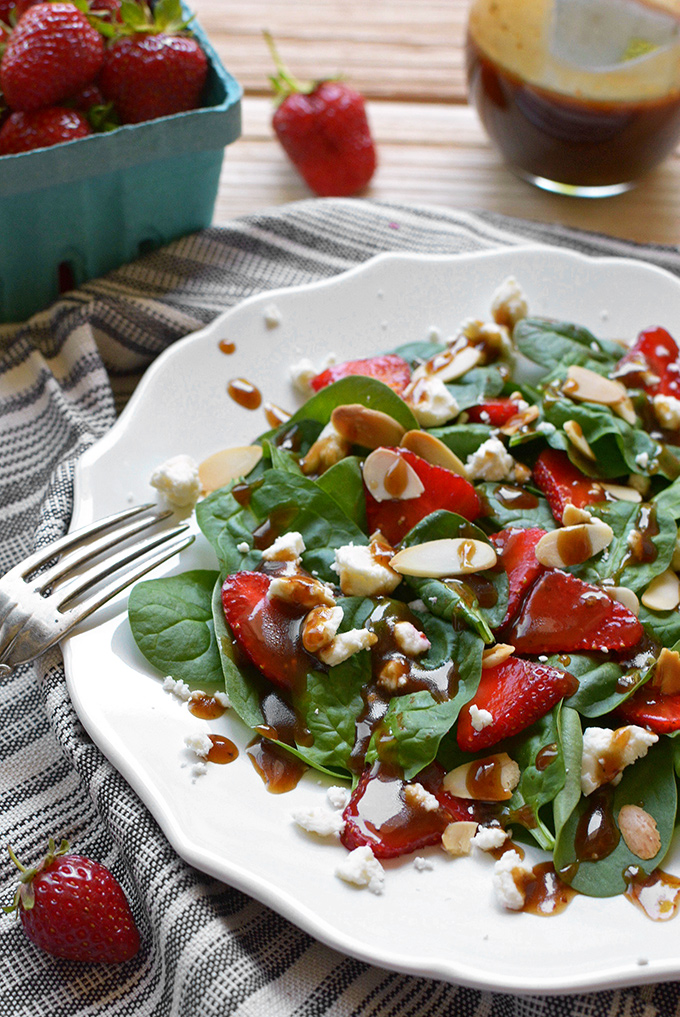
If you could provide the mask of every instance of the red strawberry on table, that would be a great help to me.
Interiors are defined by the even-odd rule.
[[[357,375],[377,379],[393,389],[397,394],[401,395],[409,383],[411,373],[409,364],[396,354],[388,354],[369,358],[344,362],[339,364],[330,366],[311,380],[311,387],[315,392],[340,379],[350,376]]]
[[[637,644],[643,635],[643,628],[637,617],[620,603],[613,600],[602,590],[560,570],[549,570],[538,578],[527,595],[516,619],[504,634],[505,641],[513,645],[519,654],[566,653],[587,650],[613,651],[627,649]]]
[[[11,35],[0,64],[0,84],[6,104],[12,110],[28,111],[58,104],[94,79],[101,67],[104,59],[104,43],[100,34],[73,3],[36,3],[23,15]]]
[[[427,462],[409,450],[400,447],[390,449],[413,468],[424,486],[424,492],[415,498],[378,501],[365,489],[368,529],[370,534],[379,529],[389,544],[396,545],[413,526],[432,512],[439,510],[447,510],[458,514],[473,522],[482,511],[482,504],[473,486],[466,480],[447,469]]]
[[[12,906],[4,910],[17,910],[25,933],[37,946],[52,955],[71,960],[115,964],[130,960],[138,952],[140,940],[131,910],[121,887],[110,871],[100,863],[78,855],[68,853],[68,844],[63,840],[58,849],[51,839],[48,854],[35,868],[28,869],[21,864],[10,849],[10,855],[22,874],[21,883]]]
[[[535,580],[545,571],[545,567],[536,558],[535,547],[545,534],[544,530],[536,528],[523,529],[513,528],[500,531],[490,536],[490,540],[497,552],[500,560],[508,575],[509,591],[507,611],[501,627],[505,626],[514,618],[525,594]]]
[[[84,137],[92,133],[90,126],[81,113],[76,110],[57,107],[48,108],[23,112],[19,111],[11,113],[0,129],[0,155],[14,154],[38,148],[51,146]]]
[[[268,593],[272,577],[262,572],[241,571],[227,576],[222,588],[222,602],[225,616],[238,646],[245,655],[271,682],[285,689],[295,689],[309,670],[319,666],[318,661],[303,649],[301,634],[302,621],[310,608],[289,603],[277,598],[269,598]]]
[[[479,686],[472,700],[463,707],[458,719],[457,738],[459,747],[465,751],[475,752],[485,750],[502,740],[518,733],[537,721],[552,709],[560,700],[573,694],[578,688],[578,679],[561,669],[511,656],[498,665],[483,669]],[[473,706],[490,714],[491,721],[477,730],[473,723],[474,715]]]
[[[122,123],[136,123],[190,110],[199,107],[208,72],[208,60],[199,43],[192,37],[161,32],[140,32],[117,39],[107,51],[98,81],[105,98],[113,103]]]
[[[571,461],[566,453],[560,450],[549,448],[540,453],[532,472],[534,483],[544,494],[557,521],[561,524],[566,504],[571,503],[577,508],[605,500],[605,492],[599,482],[584,475]]]
[[[365,188],[373,176],[377,163],[376,152],[369,126],[363,97],[342,81],[332,80],[304,83],[298,81],[289,74],[282,65],[271,36],[264,33],[278,71],[270,77],[275,89],[278,104],[272,122],[275,133],[286,153],[311,190],[320,196],[352,196]]]

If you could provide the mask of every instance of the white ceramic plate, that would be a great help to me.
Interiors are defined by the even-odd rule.
[[[210,732],[227,734],[243,750],[251,735],[234,716],[202,722],[163,688],[133,644],[122,597],[64,646],[69,689],[79,715],[92,737],[146,803],[179,855],[196,867],[256,897],[332,947],[383,967],[493,990],[559,993],[679,977],[678,928],[650,921],[623,898],[600,900],[577,897],[562,915],[548,919],[503,911],[494,900],[491,882],[493,859],[484,855],[454,861],[433,848],[426,852],[433,868],[418,872],[411,856],[387,864],[386,887],[381,896],[344,884],[333,873],[346,850],[305,834],[290,821],[293,808],[325,801],[326,781],[310,771],[292,793],[269,795],[244,751],[232,765],[209,765],[207,775],[191,780],[192,754],[183,746],[186,734]],[[465,316],[488,317],[491,294],[507,275],[515,274],[528,294],[531,313],[575,321],[606,337],[633,338],[640,329],[661,324],[680,336],[680,284],[671,276],[646,264],[614,259],[588,259],[570,252],[533,247],[463,256],[383,255],[330,281],[253,297],[164,353],[149,369],[124,414],[108,435],[82,457],[77,470],[74,527],[155,495],[147,482],[153,468],[173,454],[188,453],[199,461],[225,446],[248,443],[267,427],[263,412],[242,409],[226,393],[228,381],[241,376],[258,386],[266,400],[292,410],[297,404],[288,367],[305,355],[319,364],[330,351],[343,359],[391,349],[407,341],[426,339],[434,327],[447,337]],[[165,572],[216,566],[207,543],[201,537]],[[237,351],[228,357],[217,348],[221,338],[234,343]],[[680,851],[664,867],[680,873]],[[280,311],[280,325],[271,326],[271,306]]]

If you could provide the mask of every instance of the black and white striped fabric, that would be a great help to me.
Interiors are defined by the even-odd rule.
[[[25,862],[37,861],[49,835],[67,838],[78,852],[100,860],[115,872],[131,901],[144,940],[139,956],[121,968],[79,965],[51,958],[32,947],[13,918],[0,918],[0,1014],[10,1017],[105,1017],[524,1017],[669,1017],[680,1012],[680,988],[675,983],[576,996],[518,997],[491,994],[380,970],[330,950],[247,896],[188,867],[176,856],[144,806],[85,733],[68,697],[60,654],[55,650],[36,666],[24,666],[0,687],[0,820],[4,903],[10,899],[14,872],[4,849],[8,842]],[[587,254],[641,257],[680,275],[680,252],[500,217],[364,201],[327,199],[306,201],[274,209],[192,235],[71,294],[21,327],[0,326],[0,572],[66,530],[71,516],[73,465],[82,451],[106,432],[146,367],[166,347],[252,293],[331,277],[385,250],[448,253],[493,249],[537,241],[571,247]]]

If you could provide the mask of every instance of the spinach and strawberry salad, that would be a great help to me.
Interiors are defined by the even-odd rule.
[[[128,616],[137,645],[154,668],[194,688],[222,690],[245,725],[287,755],[348,788],[334,831],[348,850],[375,864],[437,845],[454,857],[481,847],[496,854],[494,881],[507,908],[524,909],[531,880],[521,842],[549,851],[555,886],[599,898],[630,893],[631,885],[660,878],[675,829],[680,727],[680,349],[666,328],[653,324],[638,335],[603,339],[577,324],[530,316],[520,284],[510,277],[496,291],[488,321],[467,319],[450,339],[414,343],[364,359],[333,365],[308,377],[310,397],[294,414],[254,442],[254,468],[197,500],[197,523],[214,550],[217,567],[141,582],[131,593]]]

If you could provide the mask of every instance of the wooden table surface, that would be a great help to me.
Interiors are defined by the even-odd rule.
[[[273,66],[261,30],[269,28],[290,71],[300,78],[317,78],[342,72],[347,82],[364,94],[380,164],[365,196],[385,200],[442,206],[451,209],[485,209],[534,220],[555,222],[639,241],[673,244],[680,242],[680,149],[628,193],[608,199],[587,200],[546,194],[510,174],[488,140],[473,109],[467,103],[463,51],[468,0],[193,0],[191,6],[222,60],[244,89],[242,137],[226,150],[214,220],[222,224],[236,216],[311,196],[280,147],[271,128],[272,94],[268,76]]]

